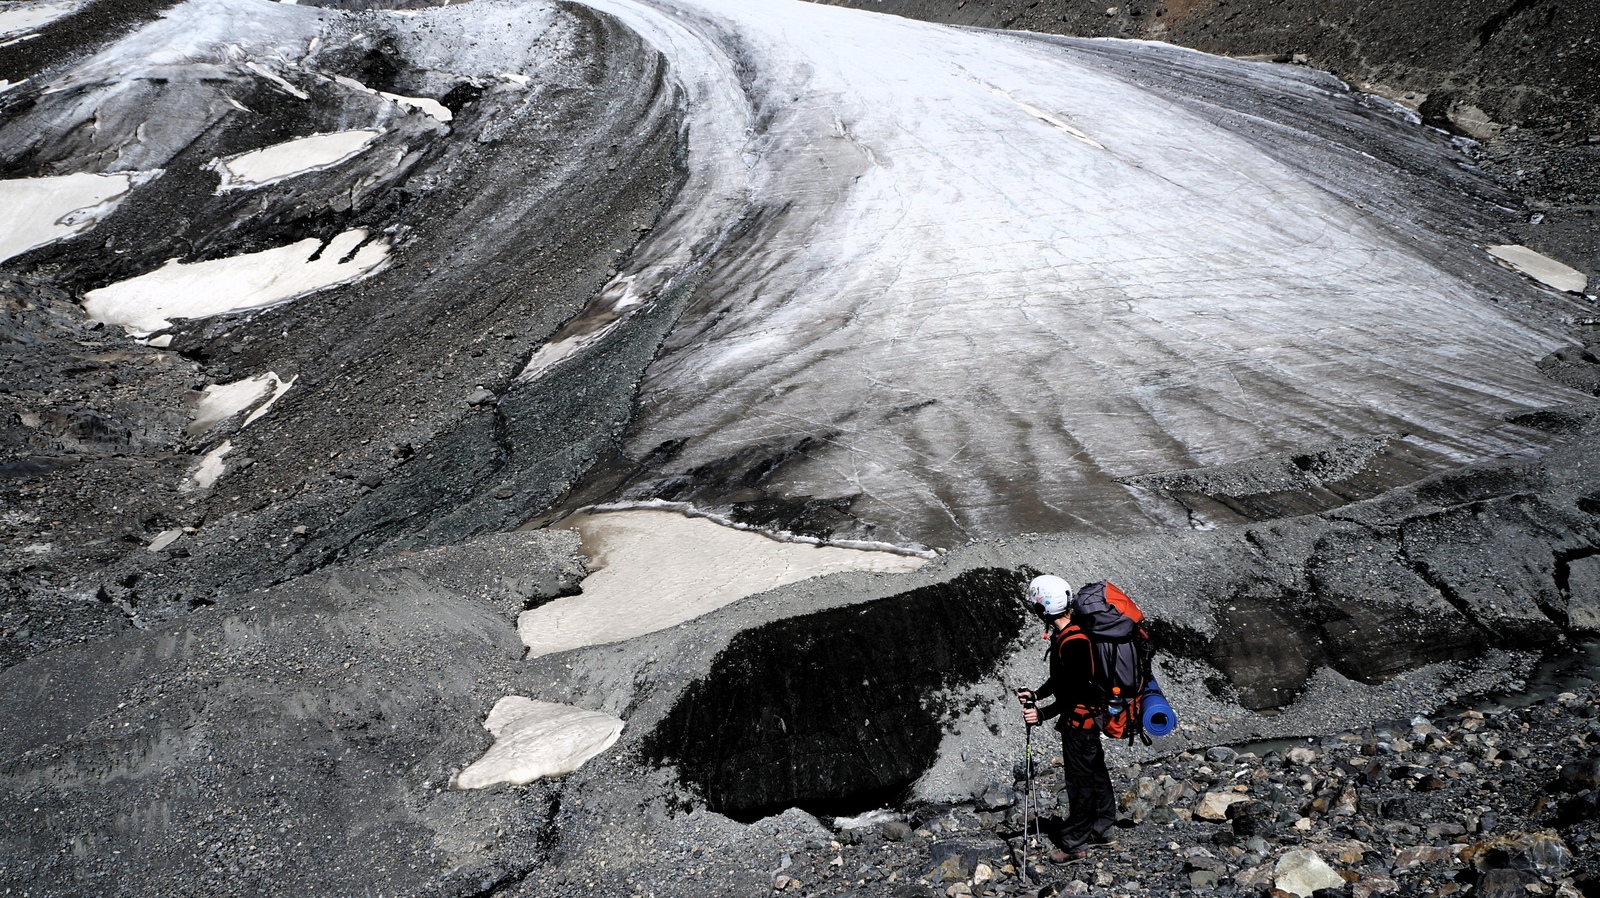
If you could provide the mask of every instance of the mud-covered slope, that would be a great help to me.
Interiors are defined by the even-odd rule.
[[[558,495],[613,444],[629,417],[635,381],[671,319],[671,303],[619,332],[571,371],[583,381],[514,388],[515,378],[537,346],[609,281],[670,202],[682,177],[677,95],[660,57],[610,20],[579,8],[533,7],[416,17],[260,5],[253,29],[224,3],[186,6],[72,68],[28,80],[0,95],[0,164],[9,178],[124,171],[154,173],[91,231],[9,260],[11,335],[4,361],[8,525],[8,629],[29,634],[5,647],[11,658],[52,645],[67,609],[119,604],[136,617],[161,619],[227,590],[273,582],[401,537],[433,542],[513,526]],[[368,246],[387,244],[387,267],[367,279],[249,314],[175,321],[166,350],[144,346],[65,307],[61,299],[155,270],[169,261],[227,260],[299,241],[365,233]],[[221,192],[212,161],[296,137],[356,127],[382,132],[356,159],[254,189]],[[288,389],[260,416],[261,402],[199,433],[187,426],[204,389],[272,375]],[[532,31],[513,40],[479,41],[485,14]],[[221,452],[221,478],[209,489],[188,476],[203,456]],[[438,99],[440,118],[373,92]],[[189,528],[160,554],[142,551],[161,532]],[[93,564],[95,575],[68,585],[56,574]],[[193,43],[181,60],[165,49],[180,34]],[[267,36],[241,44],[236,33]]]

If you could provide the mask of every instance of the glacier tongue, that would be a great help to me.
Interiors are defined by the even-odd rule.
[[[742,231],[711,257],[693,301],[646,377],[628,454],[665,458],[629,498],[685,499],[716,508],[750,500],[752,481],[777,500],[838,499],[849,505],[849,534],[918,545],[1029,530],[1140,527],[1158,519],[1117,478],[1217,464],[1338,438],[1399,432],[1453,461],[1530,449],[1525,437],[1501,424],[1505,413],[1569,396],[1536,373],[1531,362],[1562,342],[1556,320],[1517,320],[1491,301],[1507,288],[1470,246],[1448,255],[1398,235],[1359,201],[1337,196],[1236,131],[1212,125],[1168,98],[1051,43],[784,0],[594,0],[663,50],[701,103],[691,105],[691,164],[700,180],[684,202],[713,197],[723,214],[745,188],[754,207]],[[1301,75],[1252,76],[1250,90],[1305,92]],[[776,461],[719,481],[713,473],[754,454]],[[727,165],[729,146],[741,148],[742,168]],[[1197,68],[1218,63],[1193,53]]]

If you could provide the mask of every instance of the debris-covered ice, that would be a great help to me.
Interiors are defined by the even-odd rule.
[[[1557,319],[1513,314],[1491,300],[1500,288],[1481,254],[1460,240],[1449,251],[1409,238],[1372,210],[1398,173],[1356,152],[1349,196],[1264,137],[1218,124],[1068,42],[942,26],[788,0],[699,0],[677,3],[594,0],[658,46],[691,97],[691,181],[680,206],[748,195],[744,230],[700,269],[704,281],[646,378],[627,454],[667,460],[629,498],[672,498],[725,509],[745,487],[739,458],[769,459],[760,488],[781,499],[839,500],[880,539],[930,546],[1019,531],[1161,523],[1163,515],[1118,482],[1123,478],[1220,464],[1357,435],[1408,433],[1451,461],[1530,450],[1529,438],[1504,428],[1506,414],[1569,397],[1530,364],[1564,341]],[[1291,70],[1191,53],[1162,62],[1258,95],[1262,115],[1287,95],[1369,133],[1372,107],[1337,102],[1343,86]],[[680,207],[674,221],[695,222],[699,241],[715,241],[716,229]],[[1442,140],[1420,164],[1459,169]],[[652,239],[691,243],[669,221]],[[618,306],[609,293],[595,302],[600,321]]]

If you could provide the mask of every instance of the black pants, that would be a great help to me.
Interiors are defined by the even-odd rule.
[[[1055,839],[1063,849],[1072,850],[1094,839],[1104,838],[1114,826],[1116,814],[1115,798],[1098,729],[1063,727],[1063,771],[1065,786],[1063,791],[1068,803],[1068,813]]]

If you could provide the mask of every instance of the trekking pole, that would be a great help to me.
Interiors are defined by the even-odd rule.
[[[1023,805],[1024,826],[1022,842],[1022,867],[1020,879],[1024,885],[1032,885],[1028,867],[1028,855],[1030,840],[1029,822],[1036,812],[1036,804],[1032,782],[1033,766],[1031,748],[1031,734],[1034,724],[1025,722],[1025,793]],[[1036,706],[1033,701],[1027,700],[1023,702],[1025,710]],[[1037,831],[1038,824],[1034,819],[1034,831]]]

